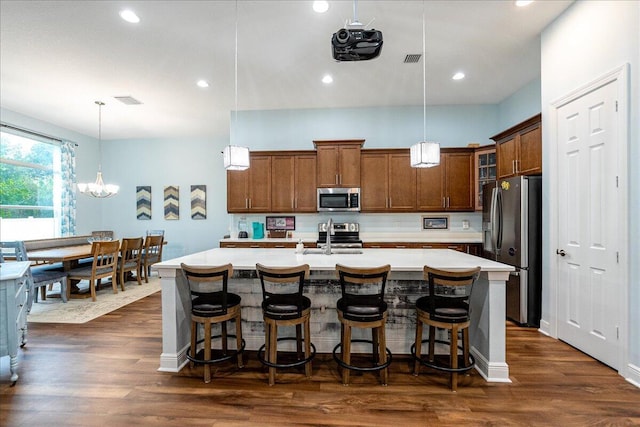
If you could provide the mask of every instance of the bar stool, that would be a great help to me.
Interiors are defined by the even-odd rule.
[[[469,351],[469,327],[470,323],[469,308],[469,300],[473,285],[479,275],[480,266],[473,269],[452,271],[436,269],[424,266],[424,278],[428,281],[429,294],[421,297],[416,301],[416,336],[415,341],[411,348],[411,352],[415,360],[413,374],[418,376],[420,364],[432,368],[450,373],[451,389],[457,391],[457,374],[470,370],[475,364],[475,360]],[[448,358],[436,357],[435,350],[435,343],[443,344],[449,347]],[[436,340],[436,328],[447,329],[450,333],[450,341]],[[422,339],[423,329],[423,323],[429,326],[429,337],[426,341]],[[421,354],[421,347],[424,342],[429,342],[428,353],[425,358]],[[458,354],[458,335],[460,331],[462,335],[462,358]]]
[[[363,372],[372,371],[380,371],[382,384],[386,386],[388,377],[388,368],[392,359],[392,354],[386,346],[385,327],[387,316],[387,304],[384,299],[386,280],[390,271],[390,265],[373,268],[352,268],[337,264],[336,268],[341,286],[342,297],[337,301],[337,309],[338,317],[341,323],[341,341],[333,350],[333,358],[342,369],[342,377],[343,385],[349,385],[351,370]],[[353,342],[372,343],[372,360],[371,366],[356,366],[351,363],[351,346]],[[372,328],[372,339],[352,339],[352,328]]]
[[[312,361],[316,353],[315,347],[310,338],[310,322],[311,302],[309,298],[303,295],[304,280],[309,277],[309,264],[292,267],[267,267],[258,263],[256,267],[257,273],[261,283],[263,296],[262,307],[265,326],[265,343],[258,351],[258,358],[265,365],[269,367],[269,386],[275,385],[276,368],[289,368],[305,365],[305,377],[311,377],[312,369]],[[277,353],[277,341],[291,341],[296,340],[297,352],[297,360],[288,363],[278,362]],[[278,326],[296,326],[296,337],[278,337]],[[302,356],[302,343],[304,339],[304,356]],[[302,338],[302,329],[304,325],[304,338]]]
[[[181,262],[181,268],[190,290],[191,298],[191,344],[187,355],[192,367],[196,364],[204,364],[204,382],[208,384],[211,380],[211,364],[227,361],[236,357],[238,369],[243,367],[242,354],[246,344],[242,337],[241,318],[241,297],[236,294],[228,292],[228,280],[234,271],[231,264],[214,267],[202,267],[188,266]],[[227,335],[227,323],[227,322],[234,319],[236,327],[236,335]],[[221,340],[221,349],[217,349],[218,357],[213,357],[212,340]],[[221,324],[221,334],[212,336],[212,324]],[[228,350],[228,338],[236,338],[236,350]],[[198,333],[200,323],[204,327],[204,337],[199,340]],[[202,349],[197,349],[202,343]]]

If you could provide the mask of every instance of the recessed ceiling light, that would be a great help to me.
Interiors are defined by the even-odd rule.
[[[197,84],[198,87],[205,88],[209,87],[209,83],[205,80],[198,80],[196,84]]]
[[[328,1],[322,0],[317,0],[313,2],[313,10],[318,13],[324,13],[328,10],[329,6],[329,5]]]
[[[333,81],[333,79],[331,75],[326,75],[322,78],[322,82],[325,84],[331,84]]]
[[[456,72],[452,77],[453,80],[460,80],[465,78],[465,74],[462,72]]]
[[[523,7],[528,5],[532,3],[534,1],[532,0],[517,0],[515,3],[515,5],[519,7]]]
[[[138,23],[140,22],[140,18],[131,10],[125,9],[120,12],[120,15],[122,19],[130,23]]]

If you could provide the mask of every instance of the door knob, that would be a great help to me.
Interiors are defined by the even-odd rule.
[[[560,249],[557,249],[556,251],[556,255],[557,254],[563,257],[566,255],[565,251]]]

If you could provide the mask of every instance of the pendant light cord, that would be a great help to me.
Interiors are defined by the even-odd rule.
[[[423,0],[422,21],[422,33],[423,55],[423,141],[427,142],[426,141],[426,52],[425,29],[425,1]]]
[[[99,108],[99,125],[98,134],[99,154],[99,159],[98,172],[101,172],[101,158],[102,154],[101,145],[101,110],[103,105],[105,105],[104,102],[100,101],[95,101],[95,104],[97,104]]]
[[[238,132],[237,125],[238,103],[238,0],[235,0],[235,43],[234,66],[234,96],[235,102],[234,123],[235,131]]]

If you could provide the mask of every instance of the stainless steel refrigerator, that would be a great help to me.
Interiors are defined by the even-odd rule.
[[[483,185],[483,257],[514,266],[516,270],[510,274],[506,289],[506,314],[508,318],[526,326],[539,326],[541,314],[541,230],[542,204],[541,190],[542,176],[521,176],[497,181]]]

